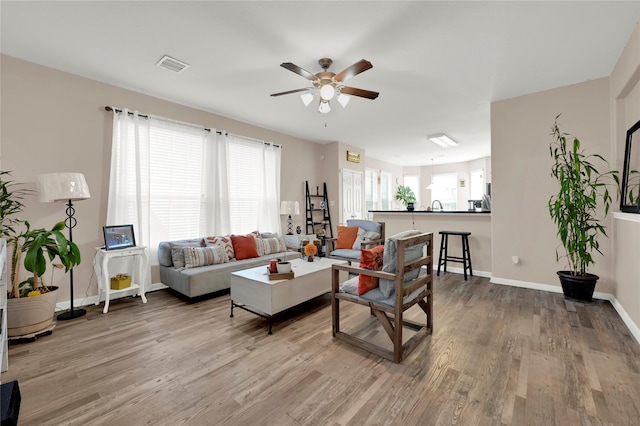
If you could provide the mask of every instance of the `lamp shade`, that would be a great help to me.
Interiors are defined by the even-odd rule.
[[[82,200],[90,198],[89,188],[82,173],[48,173],[37,176],[37,188],[40,202],[49,202],[75,200]]]
[[[299,203],[296,201],[282,201],[281,203],[280,210],[280,214],[283,215],[298,215],[300,214]]]

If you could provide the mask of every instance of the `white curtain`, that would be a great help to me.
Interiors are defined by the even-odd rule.
[[[158,117],[145,117],[125,109],[120,113],[114,113],[111,167],[107,219],[107,225],[133,223],[137,242],[149,248],[152,262],[157,262],[156,250],[160,241],[216,235],[240,234],[253,231],[280,232],[279,201],[281,147],[273,144],[242,137]]]
[[[144,245],[150,248],[150,223],[149,219],[150,181],[150,120],[139,116],[137,111],[131,112],[125,109],[120,113],[114,113],[110,177],[106,225],[133,224],[137,245]]]
[[[226,235],[231,234],[229,194],[228,153],[228,142],[226,134],[222,132],[211,131],[207,134],[206,139],[204,157],[207,164],[212,165],[211,167],[206,167],[202,175],[203,179],[203,188],[205,188],[207,203],[203,203],[205,210],[202,215],[206,222],[202,226],[205,230],[205,235]]]

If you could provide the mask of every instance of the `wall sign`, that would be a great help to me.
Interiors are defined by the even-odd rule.
[[[360,163],[360,154],[355,152],[347,151],[347,161],[356,163]]]

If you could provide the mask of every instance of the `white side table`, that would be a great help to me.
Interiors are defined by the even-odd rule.
[[[104,303],[103,313],[107,313],[109,307],[110,295],[133,290],[133,296],[139,295],[142,299],[143,303],[147,302],[145,294],[149,279],[149,264],[145,246],[131,247],[133,248],[114,250],[106,250],[102,248],[96,248],[96,253],[93,262],[95,273],[97,278],[99,294],[98,299],[95,304],[98,305],[104,296]],[[134,267],[131,275],[132,279],[132,286],[119,290],[111,290],[110,285],[109,262],[111,259],[130,257],[134,258]]]

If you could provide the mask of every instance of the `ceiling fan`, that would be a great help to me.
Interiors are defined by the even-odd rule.
[[[278,96],[295,93],[306,92],[300,96],[303,102],[307,107],[314,98],[316,92],[319,92],[319,112],[327,114],[330,110],[330,101],[336,96],[341,105],[345,108],[348,103],[351,95],[371,99],[376,99],[380,93],[372,91],[342,85],[345,81],[373,67],[369,61],[363,59],[355,63],[336,74],[327,70],[333,62],[330,58],[321,58],[318,62],[324,71],[314,74],[292,63],[288,62],[282,63],[281,67],[289,70],[311,81],[313,86],[304,88],[271,94],[271,96]]]

